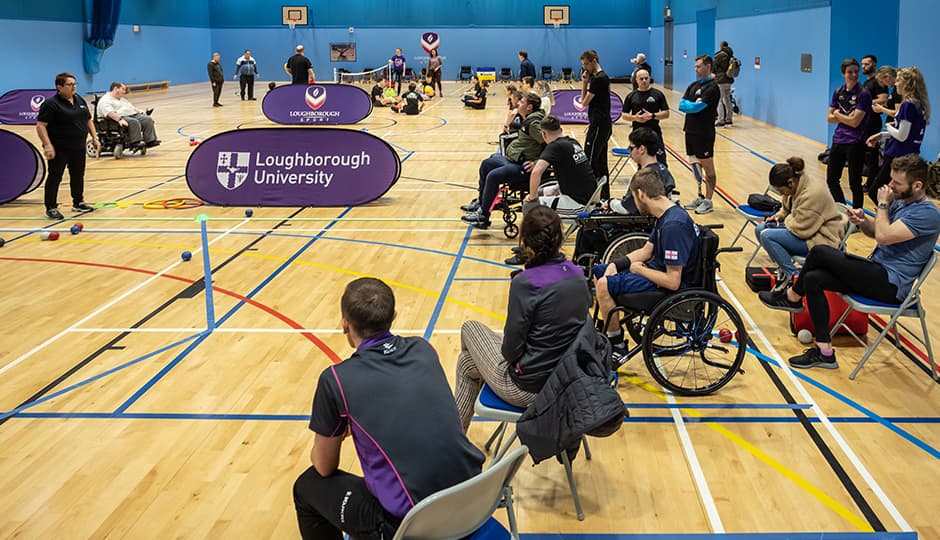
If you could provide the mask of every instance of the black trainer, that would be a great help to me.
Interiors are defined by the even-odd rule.
[[[804,307],[802,301],[792,302],[787,298],[787,292],[789,289],[774,291],[762,291],[758,293],[758,297],[763,304],[769,308],[795,313],[803,312]]]
[[[80,202],[73,205],[72,210],[74,212],[90,212],[95,211],[93,207],[84,202]]]
[[[480,210],[478,210],[461,217],[461,220],[472,225],[476,228],[481,229],[485,229],[489,228],[490,224],[489,216],[484,216]]]
[[[511,257],[504,260],[505,264],[512,265],[524,265],[528,260],[526,256],[521,253],[517,253]]]
[[[818,347],[815,347],[805,350],[803,354],[792,357],[788,360],[790,365],[795,368],[804,369],[815,367],[819,367],[827,369],[837,369],[838,365],[834,350],[831,356],[823,355]]]
[[[50,219],[56,220],[60,220],[64,219],[64,217],[58,208],[51,208],[46,211],[46,216]]]
[[[469,203],[461,206],[460,209],[465,212],[474,212],[479,210],[480,206],[478,199],[474,199]]]

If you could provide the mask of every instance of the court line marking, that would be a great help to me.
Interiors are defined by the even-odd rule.
[[[453,261],[451,268],[442,288],[437,298],[437,302],[429,320],[426,331],[424,335],[425,340],[429,340],[445,303],[447,300],[450,289],[473,230],[473,227],[468,225],[463,239],[459,249]]]
[[[830,422],[826,413],[810,395],[806,388],[795,375],[790,367],[780,360],[781,356],[756,324],[753,319],[724,281],[720,280],[718,284],[735,306],[744,319],[747,325],[753,329],[751,336],[757,336],[770,354],[765,356],[778,360],[778,365],[784,372],[804,403],[809,403],[822,424],[867,484],[901,529],[907,531],[913,530],[890,499],[867,469],[836,427]],[[868,530],[872,528],[867,523],[863,522],[865,526],[860,530]],[[852,513],[851,518],[857,519]]]
[[[99,315],[151,283],[183,263],[180,259],[171,264],[145,280],[104,304],[71,325],[65,330],[61,331],[47,339],[43,342],[0,368],[0,376],[64,336],[68,334],[67,329],[76,328]],[[229,233],[225,233],[208,242],[209,246],[223,238]],[[230,231],[234,231],[249,221],[244,218],[241,223],[234,226]]]

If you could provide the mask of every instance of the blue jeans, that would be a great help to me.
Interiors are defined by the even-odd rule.
[[[479,184],[478,197],[483,215],[489,217],[490,208],[496,197],[500,185],[506,183],[518,188],[524,188],[527,184],[527,175],[522,166],[499,154],[494,154],[481,162],[479,173]]]
[[[797,275],[798,271],[791,258],[792,255],[804,256],[808,254],[808,247],[805,241],[801,240],[792,234],[782,223],[778,225],[770,223],[758,223],[755,228],[755,233],[760,244],[766,251],[771,258],[783,272],[791,276]]]

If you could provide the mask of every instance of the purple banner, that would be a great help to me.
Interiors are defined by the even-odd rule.
[[[553,92],[555,101],[550,113],[558,118],[562,124],[588,124],[588,107],[582,105],[580,98],[581,90],[556,90]],[[616,92],[610,91],[611,115],[611,119],[614,123],[620,118],[622,111],[622,99]]]
[[[267,93],[262,102],[262,108],[266,117],[272,121],[281,124],[354,124],[366,118],[372,112],[372,103],[370,95],[364,90],[356,86],[341,84],[324,84],[304,85],[300,84],[279,86]]]
[[[12,90],[0,96],[0,124],[15,125],[32,125],[36,123],[39,109],[43,102],[56,94],[56,90],[40,89],[31,90],[26,89]]]
[[[333,128],[311,129],[281,128],[254,128],[220,133],[203,141],[190,156],[186,169],[187,184],[196,196],[212,204],[239,206],[349,206],[367,203],[379,198],[397,182],[401,171],[400,157],[387,142],[367,132]]]
[[[39,152],[29,141],[14,133],[4,130],[0,130],[0,153],[3,157],[3,169],[0,175],[0,204],[11,201],[33,190],[41,184],[45,175],[45,162]]]

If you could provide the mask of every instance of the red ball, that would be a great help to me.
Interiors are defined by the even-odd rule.
[[[730,329],[725,328],[721,328],[718,333],[719,340],[723,343],[727,343],[731,341],[733,335]]]
[[[79,231],[83,230],[83,224],[81,223],[75,223],[74,226],[78,228]]]
[[[49,239],[50,241],[54,241],[59,239],[59,233],[56,231],[51,231],[49,234]]]
[[[739,331],[735,331],[734,334],[735,339],[738,343],[742,343],[746,341],[747,340],[747,336],[746,332],[742,335]]]

